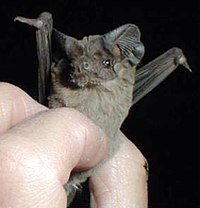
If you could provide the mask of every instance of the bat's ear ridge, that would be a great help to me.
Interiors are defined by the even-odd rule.
[[[70,54],[73,50],[74,54],[75,52],[74,50],[77,48],[79,48],[79,45],[78,40],[70,36],[66,35],[63,33],[54,28],[53,31],[53,39],[62,51],[65,51],[66,54]]]
[[[131,61],[133,65],[137,65],[141,60],[144,54],[144,46],[140,39],[141,35],[139,28],[136,25],[132,24],[126,24],[114,29],[114,30],[103,35],[103,38],[105,45],[112,53],[117,51],[116,46],[118,49],[118,53],[120,49],[120,54],[126,57]]]

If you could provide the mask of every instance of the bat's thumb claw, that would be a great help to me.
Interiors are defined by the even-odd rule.
[[[192,70],[187,62],[186,62],[182,64],[184,65],[183,66],[191,72],[192,72]]]
[[[19,16],[15,17],[14,21],[18,21],[29,25],[32,26],[33,26],[39,29],[40,28],[42,27],[43,23],[40,19],[32,19]]]
[[[178,56],[176,61],[177,63],[178,64],[183,65],[183,66],[191,72],[192,72],[192,71],[187,61],[186,57],[182,54],[183,55],[179,57]]]

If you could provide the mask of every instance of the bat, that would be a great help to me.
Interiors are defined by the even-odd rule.
[[[31,19],[18,16],[14,19],[16,20],[36,27],[36,31],[37,49],[39,65],[38,74],[38,80],[39,102],[46,104],[51,108],[55,108],[64,106],[75,108],[87,116],[103,129],[110,139],[110,149],[109,153],[110,157],[116,152],[120,144],[119,134],[121,125],[127,116],[130,108],[153,89],[157,86],[181,64],[186,68],[191,71],[182,50],[178,48],[172,48],[157,58],[141,68],[138,67],[144,55],[145,50],[141,38],[141,34],[139,28],[133,24],[125,24],[103,35],[93,35],[85,37],[81,40],[66,35],[53,28],[53,23],[52,14],[43,11],[37,19]],[[79,173],[73,173],[65,187],[68,198],[68,207],[74,197],[76,190],[87,178],[91,176],[97,167],[90,170]]]

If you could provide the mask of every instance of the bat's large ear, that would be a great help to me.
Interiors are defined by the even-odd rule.
[[[141,60],[144,54],[144,46],[140,39],[141,36],[139,28],[136,25],[132,24],[126,24],[104,35],[103,36],[104,43],[106,48],[112,53],[116,56],[122,56],[126,57],[130,60],[133,65],[137,65]]]
[[[54,42],[57,49],[58,50],[62,50],[59,52],[65,52],[67,55],[72,56],[70,55],[77,56],[75,55],[80,56],[82,52],[82,48],[77,39],[74,38],[64,34],[55,29],[53,29],[53,42]]]

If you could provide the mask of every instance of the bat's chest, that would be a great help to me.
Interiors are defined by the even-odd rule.
[[[128,112],[132,104],[132,92],[133,90],[132,85],[128,86],[119,85],[117,86],[103,86],[99,86],[95,88],[86,88],[77,90],[73,90],[68,88],[59,88],[55,93],[59,100],[63,105],[68,107],[72,107],[78,110],[83,113],[91,119],[105,131],[110,137],[114,137],[117,131],[119,130],[122,123],[128,114]],[[49,98],[54,99],[53,96]]]

